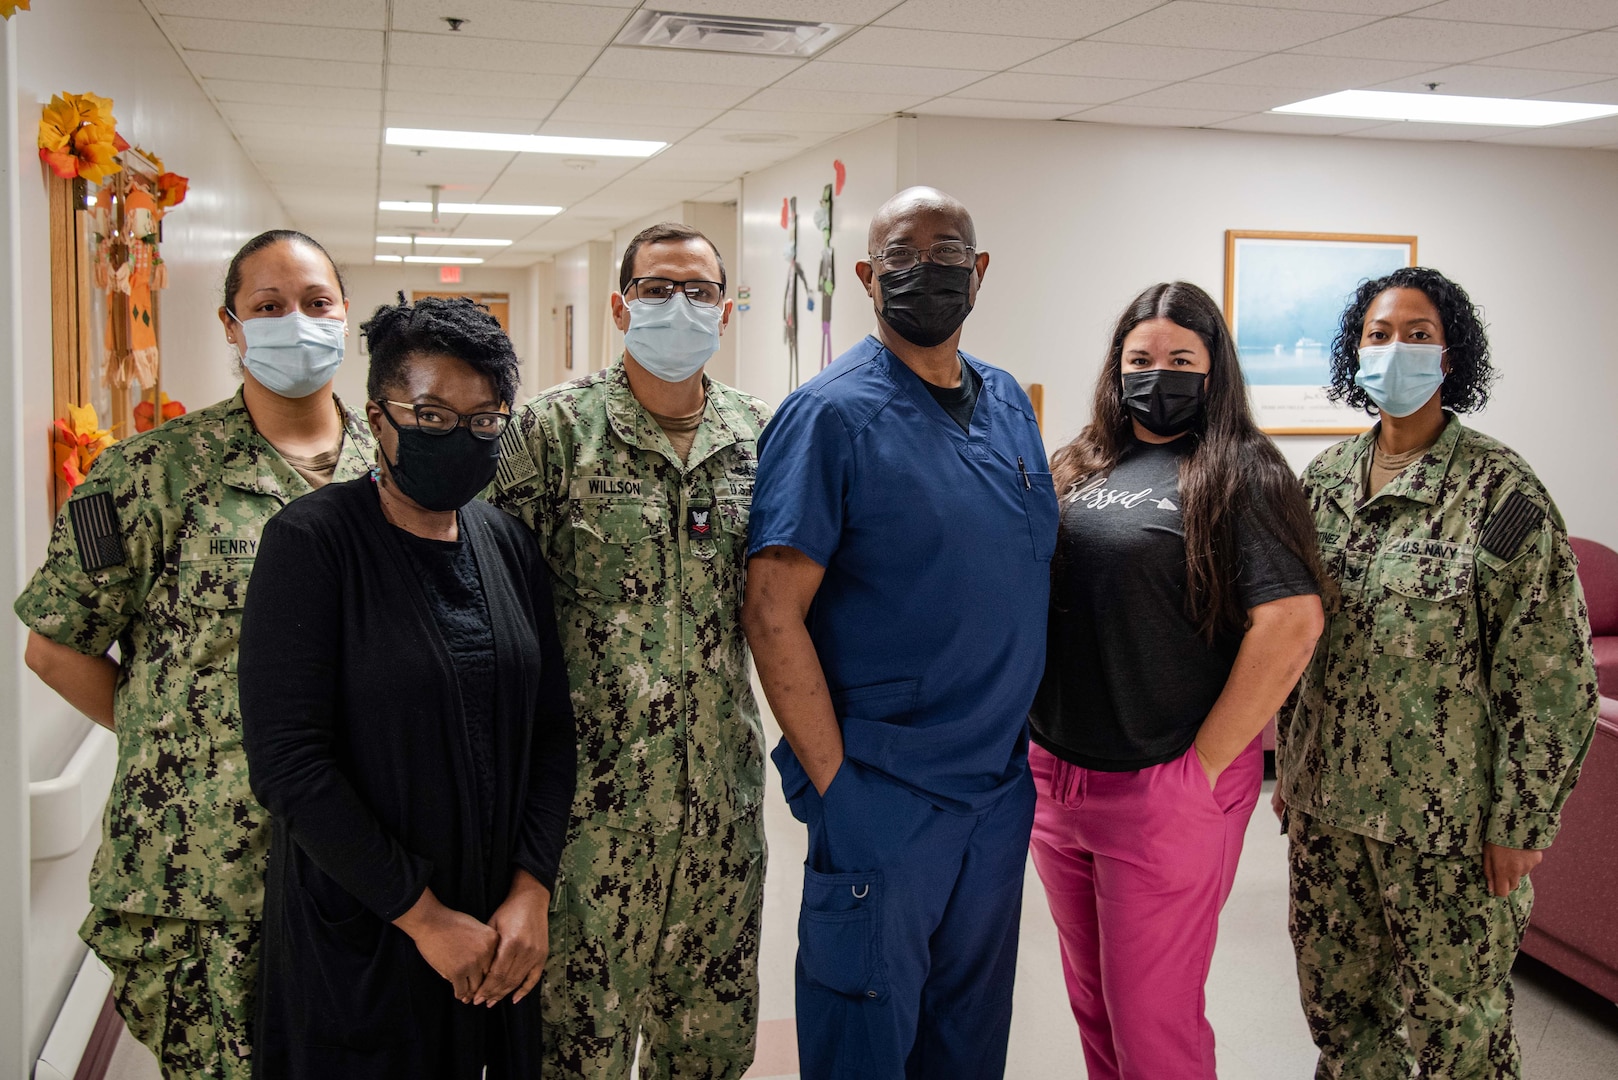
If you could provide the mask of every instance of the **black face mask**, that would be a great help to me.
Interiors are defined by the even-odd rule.
[[[936,346],[948,339],[964,321],[972,307],[968,297],[973,266],[944,266],[928,262],[919,262],[911,268],[882,274],[878,278],[883,300],[879,315],[888,326],[907,341],[924,348]]]
[[[1205,373],[1185,370],[1154,369],[1149,371],[1129,372],[1122,374],[1122,390],[1123,402],[1129,413],[1149,431],[1160,436],[1177,436],[1195,427],[1202,418]]]
[[[387,462],[390,475],[401,492],[424,509],[439,512],[457,510],[472,500],[494,479],[499,461],[499,441],[478,439],[466,427],[458,427],[446,434],[433,434],[414,428],[401,427],[384,406],[379,406],[398,435],[397,460]]]

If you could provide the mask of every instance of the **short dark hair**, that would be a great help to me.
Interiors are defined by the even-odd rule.
[[[1354,381],[1359,368],[1359,347],[1366,313],[1377,296],[1392,288],[1408,288],[1422,291],[1438,309],[1443,330],[1449,370],[1441,387],[1441,405],[1459,414],[1483,409],[1496,376],[1490,361],[1490,350],[1482,317],[1464,289],[1431,267],[1404,267],[1378,279],[1363,281],[1343,314],[1332,345],[1330,398],[1371,413],[1374,407],[1365,391]]]
[[[636,257],[642,245],[670,241],[700,240],[708,244],[713,251],[720,270],[719,282],[722,293],[727,280],[722,256],[714,243],[697,229],[679,222],[663,222],[644,229],[631,240],[625,251],[620,268],[619,293],[626,292],[635,276],[633,272]]]
[[[455,357],[492,379],[501,403],[513,406],[519,382],[519,362],[508,336],[488,308],[466,297],[424,297],[411,304],[400,291],[397,304],[380,306],[362,327],[370,352],[366,394],[373,400],[381,400],[389,387],[402,384],[406,367],[415,356],[439,354]]]
[[[346,283],[339,267],[323,246],[311,237],[299,231],[288,229],[273,229],[261,233],[251,239],[238,250],[229,263],[224,281],[223,306],[229,311],[236,315],[235,298],[240,289],[242,264],[251,256],[276,244],[286,242],[303,244],[319,252],[329,263],[337,280],[342,298],[347,299]]]

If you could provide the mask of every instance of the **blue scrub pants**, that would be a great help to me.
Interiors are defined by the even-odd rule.
[[[816,794],[797,762],[781,752],[776,753],[793,813],[808,824],[809,838],[796,971],[796,1015],[802,1080],[912,1078],[916,1080],[976,1080],[1003,1077],[1010,1024],[1025,862],[1035,803],[1033,783],[1027,772],[997,802],[974,816],[946,812],[882,775],[847,758],[823,797]]]

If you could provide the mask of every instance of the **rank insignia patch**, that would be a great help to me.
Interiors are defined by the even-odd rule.
[[[122,533],[112,495],[108,490],[70,500],[67,505],[81,567],[87,574],[125,563],[126,556]]]
[[[711,508],[697,508],[693,507],[690,511],[689,530],[692,536],[701,538],[709,535],[711,530],[710,520],[711,516]]]
[[[1539,526],[1546,511],[1519,491],[1513,491],[1495,512],[1484,529],[1479,542],[1485,550],[1499,558],[1509,560],[1515,557],[1524,539]]]

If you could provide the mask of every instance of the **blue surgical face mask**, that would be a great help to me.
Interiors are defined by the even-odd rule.
[[[1409,416],[1425,405],[1440,388],[1444,380],[1442,366],[1443,346],[1436,344],[1396,342],[1385,345],[1360,347],[1358,355],[1360,364],[1354,380],[1382,413],[1395,417]]]
[[[661,380],[672,383],[682,382],[696,374],[719,348],[721,305],[710,307],[692,305],[682,293],[658,304],[650,304],[638,299],[627,302],[631,325],[625,334],[625,344],[630,354],[642,367]]]
[[[240,326],[246,346],[240,353],[243,365],[261,385],[280,396],[293,399],[306,397],[318,391],[332,379],[344,356],[347,320],[309,316],[297,311],[278,317],[262,317],[243,321],[227,310]]]

